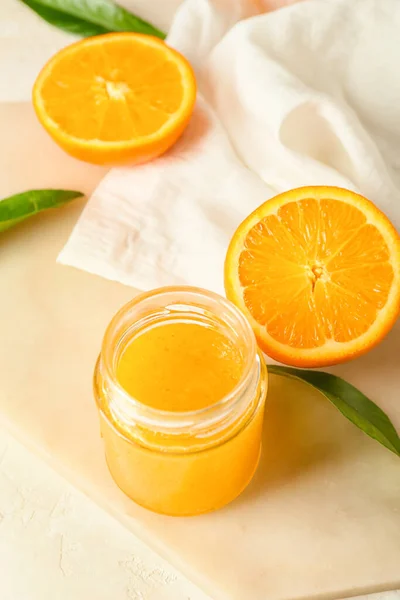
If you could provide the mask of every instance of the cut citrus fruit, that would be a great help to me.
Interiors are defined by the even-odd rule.
[[[151,160],[166,151],[180,137],[188,122],[195,104],[196,86],[193,71],[184,57],[157,38],[136,33],[112,33],[82,40],[63,49],[47,63],[37,78],[33,90],[33,103],[39,120],[56,142],[70,154],[80,159],[99,164],[127,162],[139,163]]]
[[[225,266],[225,284],[227,296],[240,308],[250,321],[262,350],[272,358],[291,365],[306,367],[313,367],[339,363],[363,354],[378,343],[391,328],[400,312],[400,238],[390,221],[374,204],[363,197],[348,190],[332,187],[304,187],[281,194],[263,204],[242,223],[235,233],[228,249]]]

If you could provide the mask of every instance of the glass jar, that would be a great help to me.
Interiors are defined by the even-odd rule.
[[[122,308],[114,317],[106,331],[94,376],[94,392],[100,416],[101,432],[104,441],[107,464],[116,483],[131,499],[150,510],[169,515],[194,515],[217,509],[231,501],[241,493],[251,480],[259,462],[264,404],[267,390],[267,372],[264,360],[258,351],[253,331],[241,312],[229,301],[209,291],[190,287],[172,287],[159,289],[139,296]],[[172,412],[145,405],[129,395],[119,383],[116,376],[118,361],[123,351],[135,335],[142,334],[146,328],[155,327],[171,321],[196,324],[217,329],[233,341],[244,357],[241,377],[231,392],[214,404],[201,409],[184,412]]]

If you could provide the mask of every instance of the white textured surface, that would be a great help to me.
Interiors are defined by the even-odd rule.
[[[92,502],[69,485],[47,466],[31,454],[0,428],[0,596],[1,600],[104,600],[208,600],[207,596],[186,580],[170,566]]]
[[[2,600],[102,600],[211,600],[117,522],[71,486],[46,465],[31,454],[0,427],[0,596]],[[361,596],[358,600],[400,600],[400,592],[389,592],[370,596]]]
[[[120,525],[2,431],[0,431],[0,600],[205,600],[205,596]],[[54,148],[37,126],[28,107],[2,106],[0,110],[2,141],[0,180],[1,194],[16,192],[24,188],[45,185],[70,185],[88,191],[102,173],[100,169],[85,167],[67,160],[58,149]],[[42,46],[61,35],[53,30],[49,37],[43,35],[43,24],[37,21],[37,28],[27,27],[28,10],[16,0],[0,0],[0,75],[7,86],[11,86],[11,75],[22,86],[22,77],[28,85],[33,73],[27,67],[32,55],[36,56]],[[54,215],[50,215],[1,238],[3,259],[8,249],[13,258],[2,269],[2,286],[12,293],[19,279],[42,258],[30,256],[34,249],[48,245],[53,258],[67,233],[57,229],[57,223],[68,218],[68,210],[73,210],[75,220],[80,205]],[[1,394],[9,408],[21,405],[19,424],[41,397],[32,395],[23,407],[24,396],[7,395],[2,384]],[[165,7],[175,1],[129,2],[153,11],[154,17],[162,16]],[[3,69],[3,61],[11,47],[15,66],[8,71]],[[400,593],[377,595],[380,600],[400,598]],[[51,307],[42,295],[39,306],[51,313]],[[21,365],[15,364],[15,380],[21,377]],[[36,423],[38,432],[42,435],[43,423],[39,418]],[[36,285],[27,290],[34,302]],[[61,279],[61,270],[55,269],[52,277]],[[6,40],[15,37],[20,39],[12,46]],[[46,414],[58,409],[53,401]],[[280,577],[288,578],[287,563]],[[54,436],[59,438],[64,431],[60,428]],[[12,16],[21,14],[21,20],[15,21]],[[37,151],[32,153],[26,141]],[[43,55],[54,48],[49,45]],[[38,236],[32,241],[33,230]],[[25,245],[30,238],[33,246]],[[54,234],[54,242],[49,239]]]

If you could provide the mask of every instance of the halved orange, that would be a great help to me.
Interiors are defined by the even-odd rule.
[[[374,204],[363,197],[346,189],[331,187],[304,187],[280,194],[259,207],[239,226],[230,243],[225,264],[225,284],[227,296],[246,314],[254,330],[260,347],[270,357],[287,364],[304,367],[314,367],[339,363],[363,354],[378,343],[392,327],[400,311],[400,238],[390,221]]]
[[[100,164],[125,162],[140,163],[155,158],[167,150],[180,136],[188,123],[195,103],[196,87],[194,74],[186,59],[159,39],[151,36],[133,33],[113,33],[81,40],[65,48],[52,57],[38,76],[33,89],[33,103],[39,120],[56,142],[71,155],[86,161]]]

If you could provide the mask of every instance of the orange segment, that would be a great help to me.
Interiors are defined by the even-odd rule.
[[[114,33],[82,40],[62,50],[49,61],[36,80],[33,91],[33,102],[38,118],[56,142],[65,150],[75,157],[95,163],[144,162],[162,154],[177,140],[186,126],[193,110],[196,93],[195,79],[191,67],[184,57],[157,38],[133,33]]]
[[[338,363],[362,354],[380,341],[393,325],[400,311],[400,238],[390,221],[369,201],[359,195],[344,189],[329,187],[305,187],[281,194],[263,204],[241,224],[235,233],[228,250],[225,266],[225,283],[227,295],[245,314],[251,322],[262,350],[272,357],[285,363],[300,366],[320,366]]]

